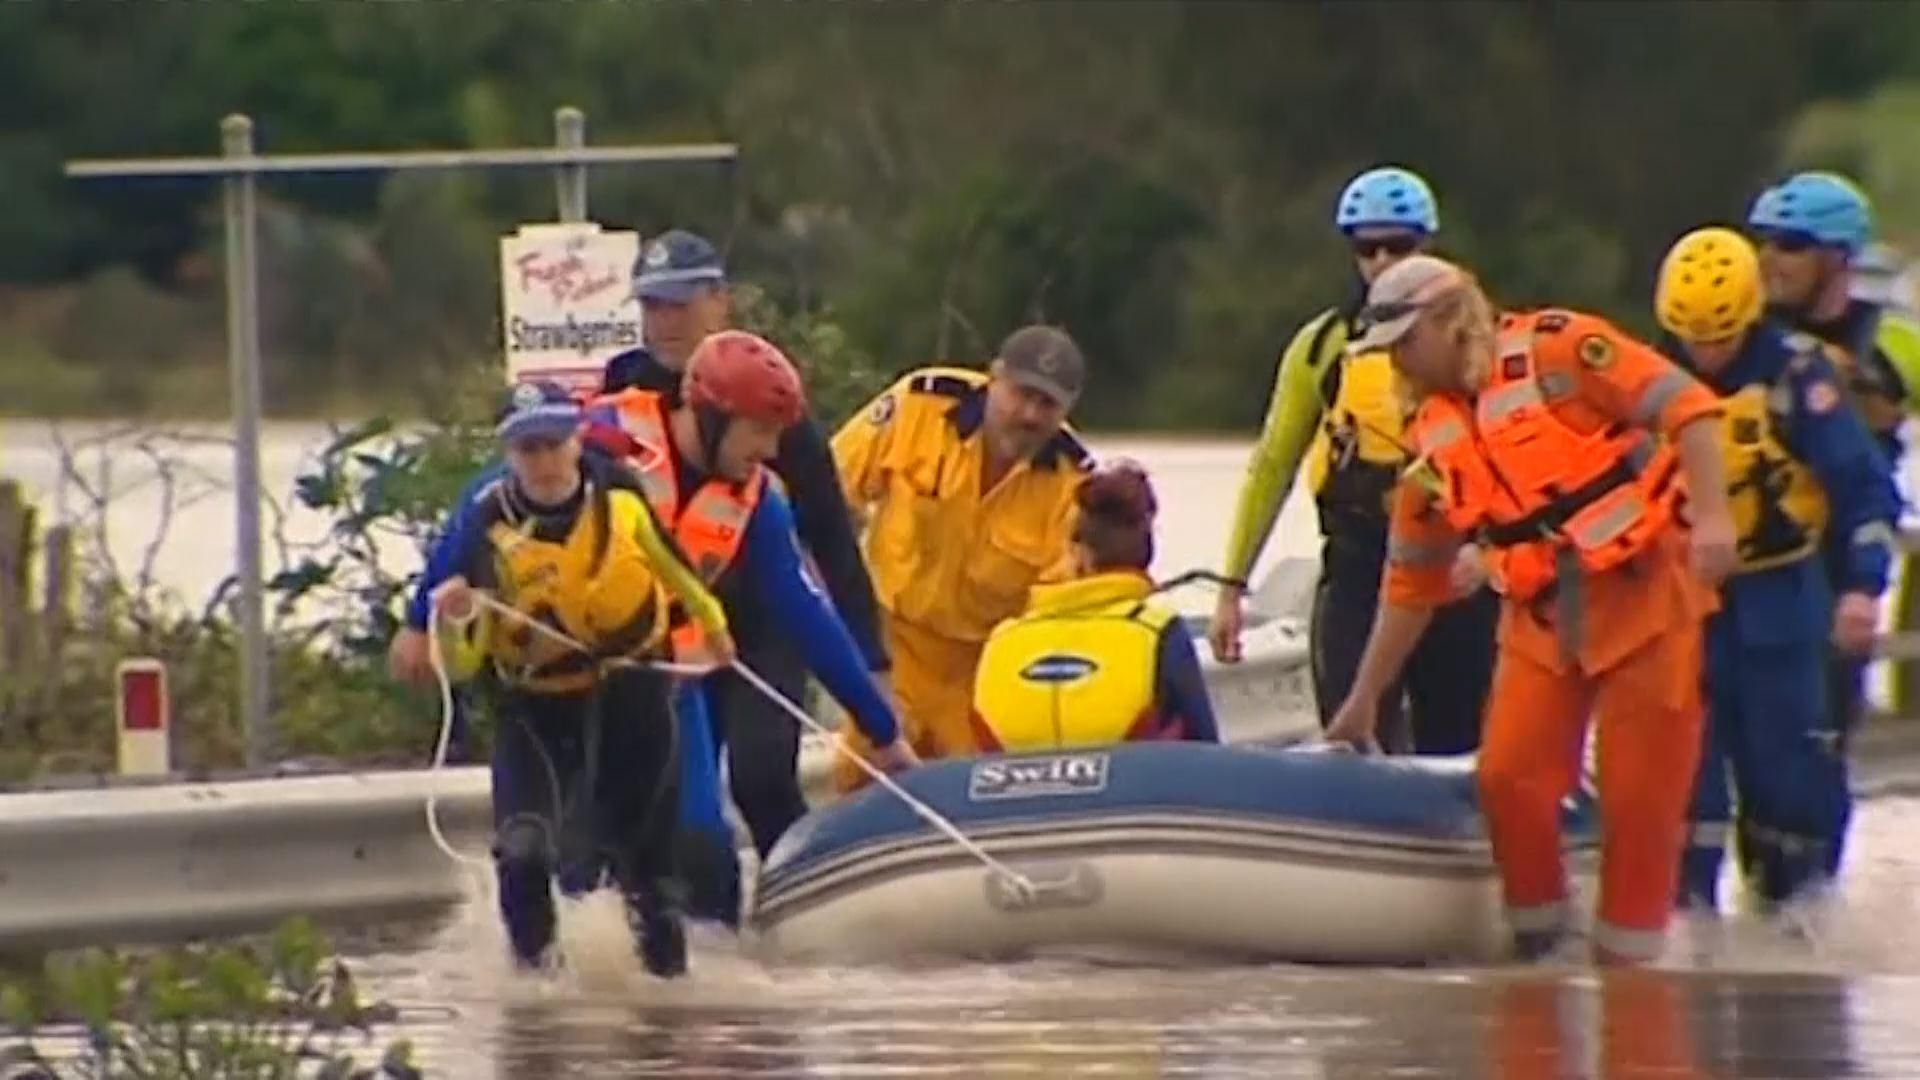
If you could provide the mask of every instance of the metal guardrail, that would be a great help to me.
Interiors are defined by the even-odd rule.
[[[456,903],[467,896],[465,872],[432,845],[425,819],[425,799],[435,794],[442,828],[456,847],[484,853],[490,831],[489,779],[484,767],[178,782],[153,781],[0,794],[0,951],[34,950],[103,943],[134,943],[261,930],[294,913],[336,918]],[[1234,741],[1294,738],[1308,730],[1277,698],[1306,659],[1298,627],[1270,625],[1248,631],[1248,662],[1225,666],[1203,661],[1227,737]],[[832,750],[812,741],[799,764],[804,785],[816,799],[826,792]]]
[[[412,771],[0,794],[0,950],[15,951],[98,944],[149,942],[264,929],[297,912],[324,918],[455,903],[466,895],[462,870],[432,845],[424,817],[425,799],[436,794],[441,828],[455,846],[484,851],[491,828],[487,769],[467,767],[432,772]]]

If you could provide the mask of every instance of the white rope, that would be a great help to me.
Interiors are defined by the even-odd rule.
[[[748,683],[808,728],[826,737],[836,751],[846,756],[878,783],[898,797],[920,816],[988,868],[999,874],[1018,890],[1022,899],[1032,899],[1037,888],[1030,879],[986,852],[979,844],[968,837],[950,820],[911,794],[884,771],[871,764],[840,737],[766,682],[740,659],[736,658],[731,665]]]
[[[1023,899],[1031,899],[1037,891],[1032,880],[988,853],[949,819],[907,791],[887,773],[873,765],[835,733],[802,709],[737,657],[730,665],[749,685],[808,728],[826,737],[832,749],[850,760],[968,854],[1009,883]],[[443,716],[432,768],[443,768],[453,722],[452,684],[439,649],[441,615],[437,601],[429,606],[429,659],[439,685]],[[590,656],[591,648],[562,631],[498,601],[477,590],[472,595],[477,606],[474,613],[454,622],[463,626],[482,607],[516,620],[561,645]],[[469,865],[490,866],[490,862],[460,853],[446,841],[437,821],[436,795],[430,793],[426,805],[429,830],[436,845],[452,859]],[[715,671],[717,666],[648,661],[643,666],[668,674],[697,678]]]
[[[443,617],[438,604],[430,604],[429,610],[428,645],[430,666],[437,680],[442,710],[441,726],[430,768],[434,772],[444,768],[455,716],[451,680],[441,654],[441,622]],[[492,870],[490,860],[465,854],[454,848],[445,836],[437,817],[437,791],[430,788],[425,810],[430,835],[435,845],[456,863],[488,871]],[[470,622],[473,616],[471,612],[466,618],[454,620],[456,626]]]

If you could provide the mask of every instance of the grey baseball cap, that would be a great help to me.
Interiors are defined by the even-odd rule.
[[[1085,363],[1082,353],[1071,337],[1059,328],[1042,325],[1031,325],[1015,331],[1002,344],[997,355],[1003,374],[1011,381],[1043,392],[1060,404],[1069,407],[1077,401],[1085,385]]]
[[[1365,303],[1356,320],[1356,334],[1347,347],[1348,354],[1360,354],[1389,348],[1410,330],[1424,306],[1467,280],[1465,272],[1450,262],[1430,255],[1412,255],[1390,266],[1371,283]]]

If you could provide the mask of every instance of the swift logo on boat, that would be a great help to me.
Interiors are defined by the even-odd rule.
[[[970,800],[977,801],[1045,796],[1094,794],[1105,790],[1108,780],[1109,754],[1094,753],[989,760],[973,765],[969,780],[968,795]]]
[[[1037,659],[1019,672],[1020,677],[1028,682],[1047,683],[1065,683],[1077,681],[1098,671],[1098,665],[1089,659],[1073,655],[1051,654]]]

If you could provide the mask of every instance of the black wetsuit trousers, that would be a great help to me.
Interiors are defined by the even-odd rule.
[[[1465,753],[1478,749],[1485,704],[1492,677],[1500,598],[1484,587],[1471,596],[1440,608],[1397,682],[1383,696],[1379,716],[1378,738],[1388,751],[1433,754]],[[1371,630],[1378,601],[1384,544],[1348,544],[1330,540],[1324,547],[1321,576],[1315,592],[1310,625],[1311,674],[1322,727],[1329,723],[1352,687]]]

